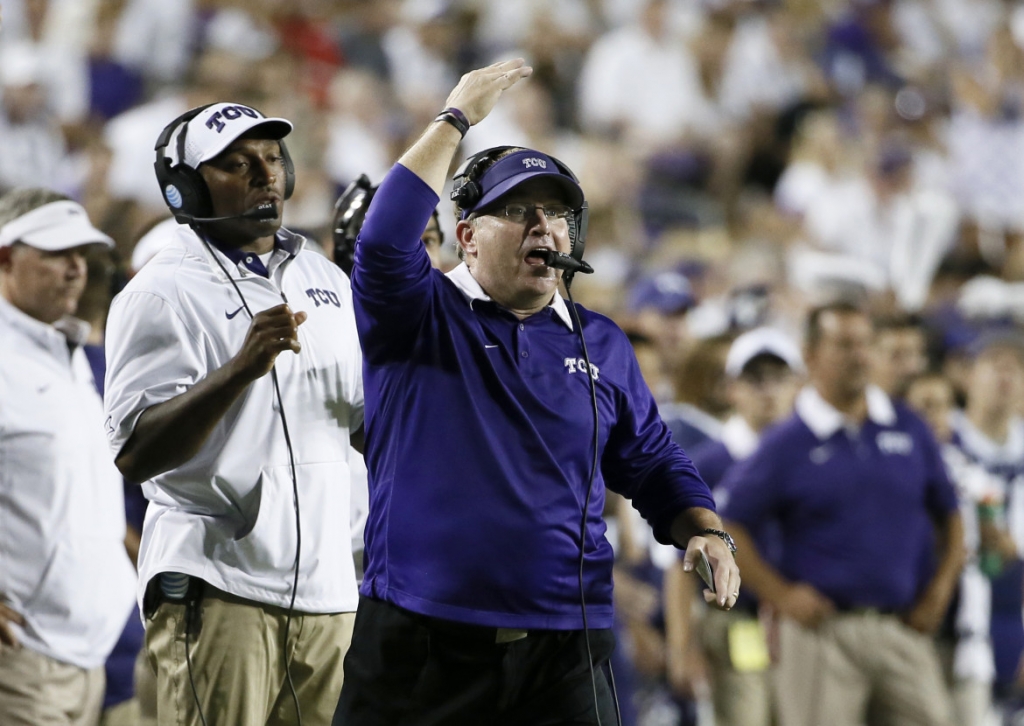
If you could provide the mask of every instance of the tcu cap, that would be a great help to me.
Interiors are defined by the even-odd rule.
[[[113,240],[107,235],[94,228],[90,222],[85,209],[78,203],[68,200],[62,200],[40,206],[14,219],[0,227],[0,248],[20,242],[41,250],[54,252],[90,244],[100,244],[110,247],[114,246]]]
[[[562,171],[558,164],[550,157],[540,152],[531,150],[525,150],[512,153],[502,158],[489,167],[477,181],[481,189],[481,198],[471,209],[462,209],[463,220],[473,211],[487,207],[519,185],[529,180],[542,177],[549,177],[558,181],[567,195],[567,203],[574,209],[580,209],[584,201],[584,193],[576,180]]]
[[[195,168],[215,157],[227,148],[233,141],[254,128],[261,127],[265,129],[268,138],[278,140],[288,135],[293,129],[292,123],[282,118],[269,118],[250,106],[222,101],[205,108],[185,125],[177,130],[168,144],[168,150],[178,149],[180,134],[185,133],[184,148],[180,158],[172,158],[172,165],[183,164]]]

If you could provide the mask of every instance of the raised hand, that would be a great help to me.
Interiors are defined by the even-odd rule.
[[[503,92],[514,85],[520,80],[532,74],[533,68],[526,65],[523,58],[498,62],[489,66],[471,71],[462,76],[458,84],[448,96],[445,107],[453,107],[458,109],[464,114],[471,125],[477,124],[488,115]]]

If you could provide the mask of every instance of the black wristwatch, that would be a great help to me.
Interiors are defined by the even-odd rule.
[[[706,528],[697,533],[700,535],[711,535],[719,537],[726,545],[732,554],[735,555],[737,549],[733,538],[725,531],[712,528]]]

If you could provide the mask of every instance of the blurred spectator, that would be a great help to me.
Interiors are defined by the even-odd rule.
[[[1020,554],[1024,551],[1024,434],[1024,421],[1020,414],[1020,401],[1024,391],[1024,344],[1017,333],[993,331],[979,337],[969,348],[972,359],[966,381],[966,405],[964,411],[953,418],[953,442],[968,460],[981,466],[997,479],[998,492],[993,501],[992,528],[982,531],[981,546],[998,554],[1000,562],[986,574],[991,581],[991,633],[995,656],[995,690],[997,703],[1008,711],[1021,708],[1024,685],[1021,681],[1024,670],[1024,623],[1022,617],[1024,569]]]
[[[880,318],[875,321],[875,339],[872,354],[872,382],[884,391],[892,399],[902,399],[906,392],[906,387],[910,380],[924,371],[928,365],[927,352],[927,334],[920,319],[908,316]]]
[[[717,440],[721,437],[723,421],[730,408],[726,390],[725,362],[732,340],[727,334],[696,341],[676,372],[675,397],[674,403],[661,407],[660,412],[676,443],[687,451],[707,440]]]
[[[591,46],[579,79],[579,101],[582,126],[587,129],[608,134],[635,149],[636,154],[646,156],[644,151],[676,145],[689,136],[702,136],[714,130],[714,110],[704,93],[697,64],[685,40],[678,35],[666,20],[670,3],[666,0],[644,0],[644,9],[638,21],[602,36]]]
[[[1014,40],[1008,28],[1003,27],[995,31],[989,40],[983,62],[955,64],[951,69],[953,103],[948,132],[948,138],[954,175],[954,191],[965,212],[976,228],[976,242],[980,255],[997,271],[1012,257],[1014,261],[1013,279],[1020,279],[1024,265],[1020,258],[1020,241],[1024,225],[1024,123],[1022,117],[1024,78],[1022,49]]]
[[[170,3],[163,0],[126,0],[118,25],[115,40],[115,57],[119,62],[141,74],[146,79],[162,83],[176,83],[183,79],[189,64],[197,29],[196,0],[176,0]]]
[[[89,112],[105,120],[122,113],[142,100],[143,90],[143,79],[141,73],[121,62],[114,55],[115,41],[122,3],[118,0],[104,0],[100,4],[97,14],[95,31],[88,48],[88,68]]]
[[[88,110],[88,75],[85,59],[95,28],[96,2],[76,2],[72,0],[11,0],[4,4],[5,13],[11,13],[14,21],[3,32],[3,45],[6,50],[17,49],[21,52],[29,52],[36,56],[38,79],[44,94],[46,105],[62,123],[71,123],[81,120]]]
[[[795,415],[765,434],[756,452],[730,469],[723,483],[723,515],[737,537],[737,557],[748,587],[778,614],[778,648],[775,683],[780,726],[814,723],[861,724],[871,703],[875,714],[894,723],[950,723],[949,699],[932,639],[946,612],[962,567],[962,529],[954,490],[946,474],[936,442],[923,421],[868,383],[872,328],[870,318],[858,308],[840,303],[810,311],[804,351],[811,384],[798,395]],[[762,556],[752,535],[768,522],[778,522],[782,547],[774,564]],[[944,534],[938,566],[926,569],[921,564],[931,559],[933,517]]]
[[[952,246],[958,228],[959,214],[954,200],[940,189],[915,187],[914,156],[905,142],[894,138],[883,140],[872,164],[861,174],[851,162],[843,163],[835,150],[815,149],[811,137],[807,139],[811,158],[783,174],[777,193],[783,206],[802,215],[806,235],[813,246],[839,256],[836,263],[864,266],[873,281],[873,286],[891,289],[900,308],[909,312],[919,311],[927,301],[932,280],[943,258]],[[818,143],[844,144],[837,127],[838,119],[819,116],[804,123],[811,123],[810,131],[824,136]]]
[[[923,372],[909,378],[906,390],[906,403],[928,423],[942,448],[942,455],[959,497],[967,558],[953,606],[952,623],[947,620],[939,639],[940,653],[952,696],[954,723],[960,726],[984,726],[991,722],[992,684],[996,672],[990,634],[991,588],[989,577],[1008,552],[1010,559],[1016,556],[1014,543],[994,519],[1003,504],[1003,492],[999,481],[952,443],[952,420],[955,404],[954,389],[950,380],[938,372]]]
[[[395,93],[407,112],[410,128],[419,128],[438,112],[439,105],[458,81],[459,75],[455,62],[459,47],[459,38],[456,33],[454,10],[447,0],[402,0],[400,21],[383,36],[383,48],[388,60],[389,76]]]
[[[626,307],[633,317],[634,327],[654,342],[662,359],[662,364],[666,371],[671,372],[681,363],[689,336],[686,317],[687,313],[695,304],[696,300],[691,284],[684,274],[674,271],[663,271],[642,277],[633,284],[627,295]],[[666,394],[670,399],[674,391],[655,391],[658,400],[663,400]]]
[[[389,87],[368,71],[356,69],[343,69],[336,74],[331,84],[330,99],[329,135],[324,157],[324,166],[332,182],[341,190],[363,172],[378,185],[392,164],[395,154],[393,131],[386,122],[393,111],[389,105]]]
[[[733,120],[744,120],[763,112],[776,112],[792,105],[809,92],[818,79],[816,70],[800,52],[796,26],[782,4],[772,0],[756,0],[739,5],[736,24],[726,49],[720,83],[717,90],[718,100],[724,113]]]
[[[0,48],[0,142],[0,194],[19,186],[42,186],[61,189],[67,188],[67,180],[62,173],[66,150],[60,126],[52,108],[48,103],[44,84],[41,53],[29,45],[13,45]]]
[[[894,56],[898,48],[898,38],[893,27],[891,11],[893,4],[890,0],[855,0],[848,4],[845,13],[827,29],[822,57],[823,66],[835,87],[842,93],[853,94],[863,89],[866,84],[875,83],[891,86],[899,85],[902,80],[896,66]]]
[[[665,579],[666,595],[666,628],[668,635],[667,661],[671,681],[677,689],[685,689],[693,676],[687,656],[685,632],[690,629],[696,630],[708,665],[716,726],[771,726],[773,713],[767,636],[758,616],[758,601],[748,592],[742,592],[736,606],[729,612],[706,611],[699,623],[689,627],[683,621],[692,617],[695,584],[685,579],[678,559]],[[763,430],[773,423],[789,416],[804,366],[797,346],[781,332],[768,328],[759,328],[739,336],[732,344],[726,362],[729,395],[734,412],[724,424],[720,441],[708,441],[694,447],[689,453],[696,467],[713,491],[733,465],[753,453]],[[757,538],[760,552],[772,552],[778,545],[763,534]]]

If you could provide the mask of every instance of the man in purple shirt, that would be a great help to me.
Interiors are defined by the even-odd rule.
[[[949,701],[931,636],[941,624],[963,565],[963,533],[955,496],[935,440],[923,421],[867,382],[873,333],[871,319],[857,307],[839,302],[810,312],[804,354],[811,384],[798,395],[794,416],[765,433],[756,452],[730,469],[720,487],[723,515],[736,535],[740,562],[751,590],[777,612],[779,631],[775,686],[781,726],[862,725],[868,708],[886,723],[940,725],[950,724]],[[781,544],[772,565],[762,559],[749,532],[768,523],[777,523]],[[933,521],[941,531],[941,556],[936,566]]]
[[[691,570],[702,551],[710,561],[717,593],[705,595],[720,607],[733,606],[740,577],[708,489],[660,419],[626,335],[607,318],[575,306],[576,317],[556,290],[561,278],[549,256],[583,243],[584,192],[566,167],[542,152],[508,147],[471,160],[457,204],[456,242],[465,263],[446,275],[432,268],[420,239],[463,134],[488,114],[501,93],[532,71],[520,58],[468,73],[449,96],[447,107],[391,170],[374,197],[356,247],[352,277],[358,329],[363,350],[370,513],[366,528],[366,569],[337,721],[352,726],[375,724],[612,724],[616,720],[611,691],[602,669],[612,649],[611,553],[601,515],[606,484],[631,499],[662,541],[686,546]]]

